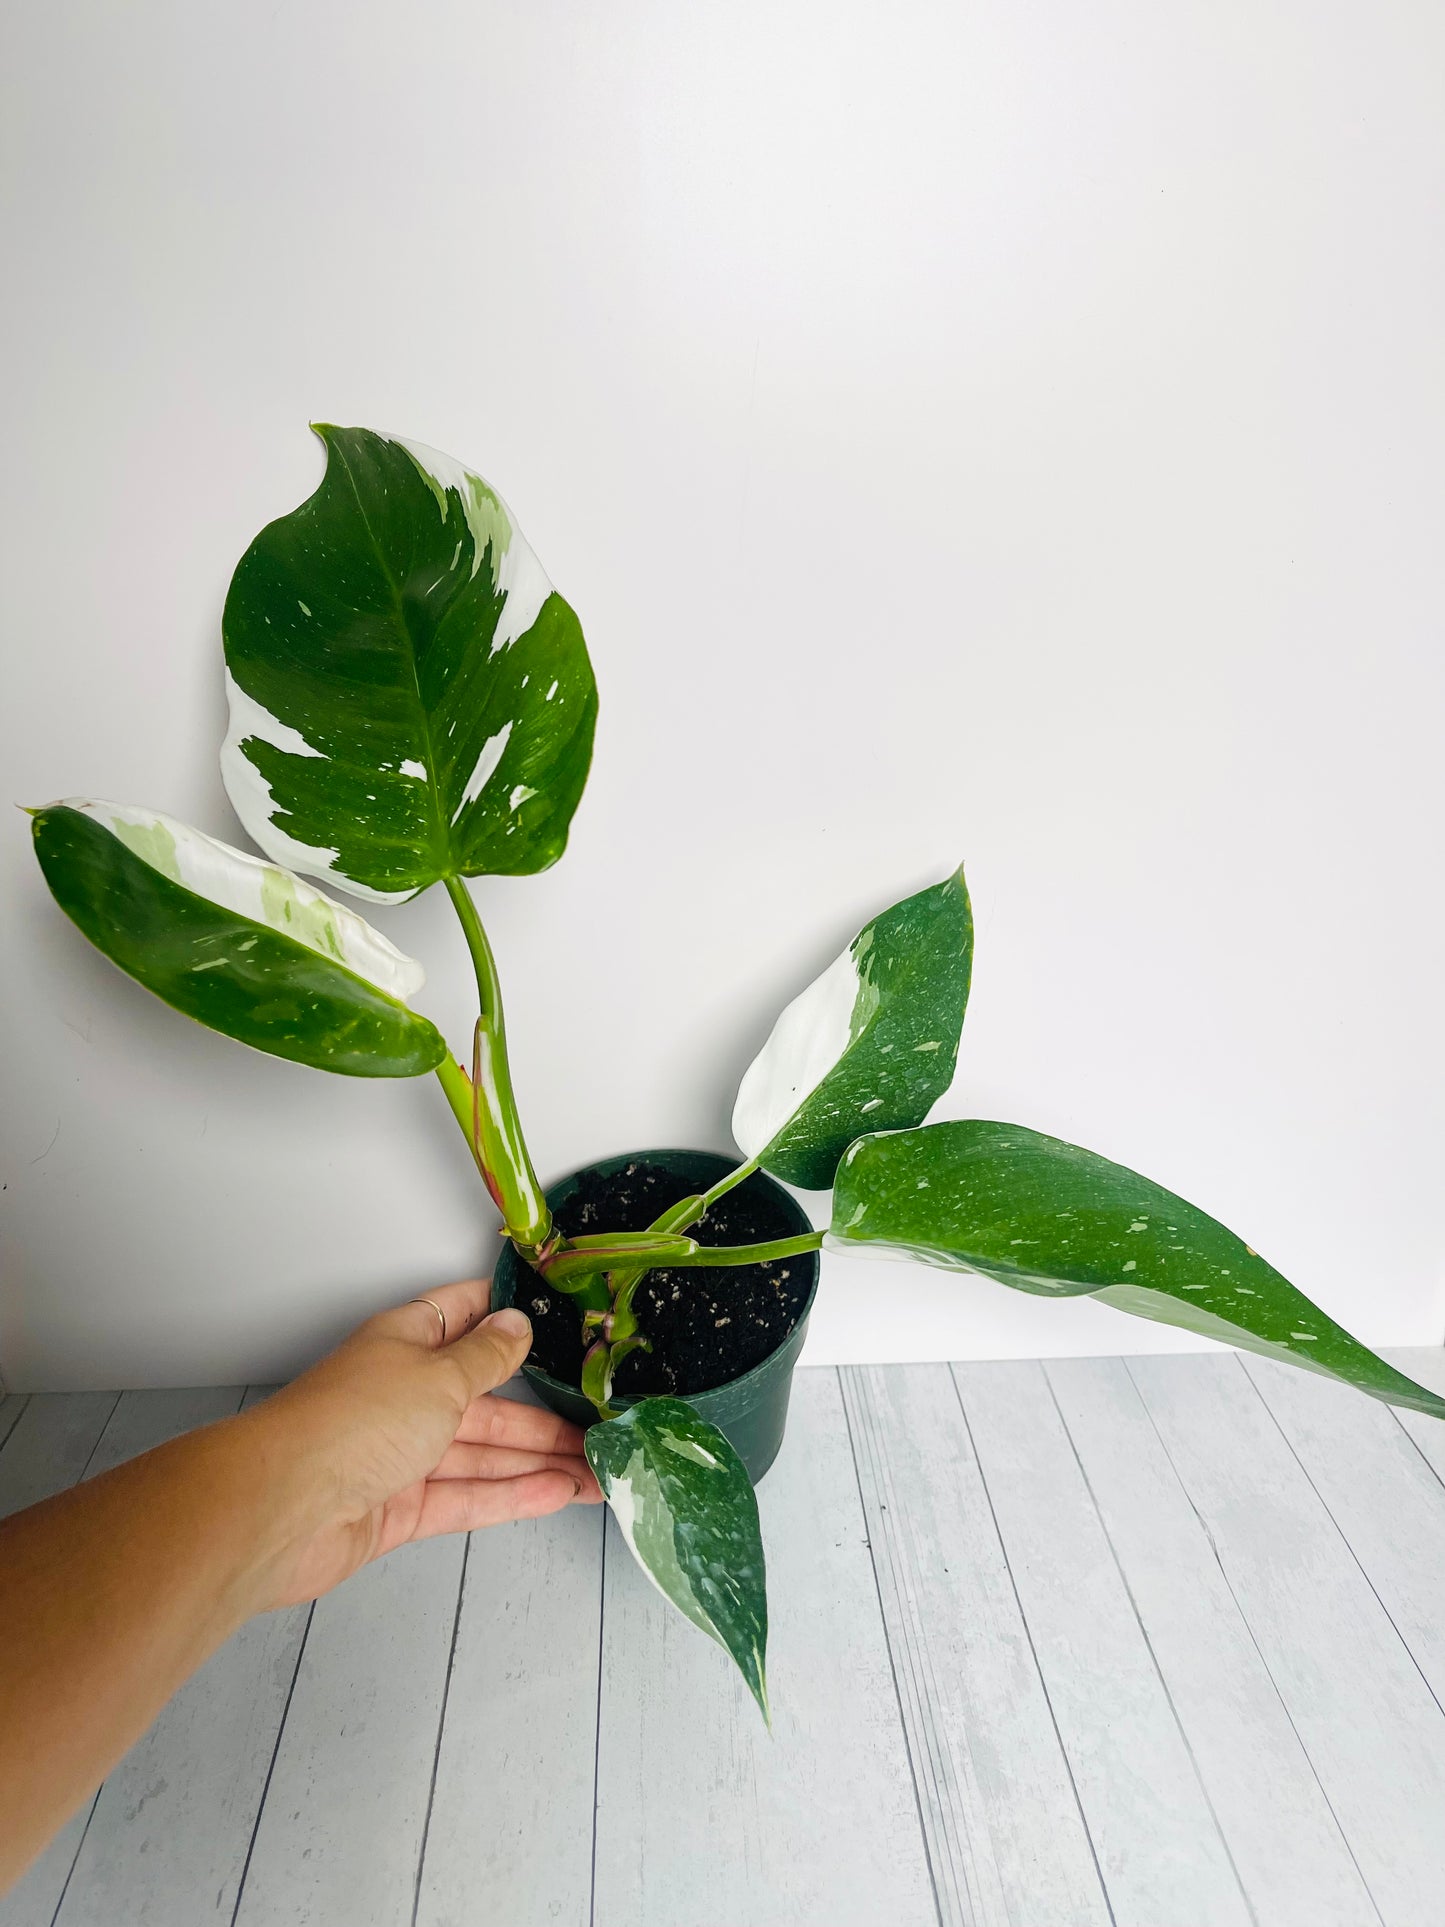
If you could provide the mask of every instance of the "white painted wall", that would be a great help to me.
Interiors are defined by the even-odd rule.
[[[1439,893],[1445,262],[1441,225],[1445,16],[1426,0],[1129,0],[865,4],[294,0],[288,5],[11,0],[4,43],[3,797],[27,803],[81,791],[150,803],[236,837],[214,761],[223,726],[218,617],[230,569],[257,527],[307,494],[321,471],[308,417],[395,427],[471,460],[501,487],[588,631],[603,698],[596,767],[566,861],[546,877],[480,887],[509,990],[517,1079],[545,1174],[613,1150],[660,1142],[723,1143],[733,1083],[777,1011],[869,912],[967,856],[980,926],[975,994],[952,1111],[1024,1120],[1135,1164],[1220,1214],[1370,1341],[1433,1342],[1444,1330]],[[94,956],[47,900],[18,814],[3,826],[3,1363],[15,1388],[259,1379],[291,1368],[365,1310],[487,1262],[486,1220],[464,1150],[433,1086],[367,1086],[255,1057],[176,1018]],[[1086,1304],[1052,1305],[940,1274],[831,1258],[811,1347],[815,1361],[1161,1349],[1168,1335]],[[430,969],[425,1006],[463,1040],[469,978],[444,899],[377,915]]]

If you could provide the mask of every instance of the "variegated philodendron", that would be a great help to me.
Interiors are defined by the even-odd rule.
[[[591,1344],[582,1383],[599,1410],[586,1452],[632,1551],[664,1595],[729,1652],[766,1713],[764,1559],[753,1487],[729,1440],[682,1399],[645,1397],[614,1411],[611,1372],[624,1352],[644,1342],[634,1295],[647,1267],[760,1263],[804,1250],[871,1251],[979,1274],[1032,1294],[1080,1295],[1306,1366],[1390,1402],[1445,1417],[1445,1403],[1366,1350],[1233,1233],[1178,1197],[1119,1165],[1021,1126],[974,1120],[924,1122],[952,1082],[972,969],[973,924],[962,872],[951,874],[871,917],[836,961],[786,1007],[739,1086],[732,1126],[743,1160],[708,1193],[676,1201],[648,1231],[565,1237],[553,1226],[516,1112],[496,966],[466,878],[539,872],[561,856],[590,763],[597,696],[582,632],[497,493],[472,470],[415,442],[358,429],[320,427],[327,467],[314,496],[263,530],[237,566],[222,620],[231,724],[220,755],[227,791],[262,860],[151,809],[82,799],[32,811],[36,853],[55,899],[91,941],[134,979],[185,1014],[258,1050],[344,1075],[396,1077],[435,1072],[517,1250],[553,1285],[573,1295]],[[439,882],[454,903],[475,968],[480,1013],[462,1061],[411,1002],[424,985],[421,967],[298,871],[370,903],[398,903]],[[833,1192],[830,1230],[743,1248],[701,1245],[687,1234],[715,1200],[759,1168],[793,1185]]]

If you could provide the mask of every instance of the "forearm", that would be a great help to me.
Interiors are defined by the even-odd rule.
[[[268,1602],[269,1575],[293,1532],[295,1506],[280,1466],[263,1450],[254,1430],[234,1420],[176,1441],[0,1524],[0,1892],[5,1889],[154,1718],[171,1693],[252,1613]]]
[[[259,1407],[161,1448],[0,1524],[0,1893],[156,1717],[167,1699],[252,1613],[324,1593],[364,1563],[410,1540],[553,1512],[577,1498],[601,1503],[578,1430],[551,1414],[489,1395],[522,1364],[532,1337],[526,1316],[509,1308],[486,1318],[487,1280],[452,1284],[372,1319],[326,1359]]]

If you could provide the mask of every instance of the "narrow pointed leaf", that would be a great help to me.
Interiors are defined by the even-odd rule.
[[[130,976],[183,1013],[254,1048],[324,1069],[351,1075],[401,1077],[432,1071],[446,1055],[446,1045],[433,1025],[404,1002],[425,981],[421,968],[357,915],[284,870],[240,852],[160,812],[90,800],[72,800],[39,810],[32,821],[36,852],[53,896],[91,942]]]
[[[745,1468],[725,1436],[677,1398],[648,1398],[612,1420],[592,1426],[585,1435],[586,1455],[628,1544],[649,1578],[681,1612],[731,1654],[766,1719],[768,1714],[765,1674],[767,1619],[764,1558],[756,1498]]]
[[[587,776],[596,711],[595,684],[577,618],[551,585],[500,496],[463,465],[419,444],[356,429],[317,426],[328,455],[322,484],[306,503],[263,529],[236,569],[222,618],[232,719],[221,760],[228,793],[250,836],[277,861],[372,900],[399,901],[446,875],[529,874],[558,860]]]
[[[1144,1177],[1081,1148],[1018,1126],[971,1120],[937,1124],[888,1136],[867,1136],[852,1147],[838,1171],[830,1246],[887,1249],[946,1268],[977,1272],[1024,1291],[1059,1296],[1088,1294],[1123,1311],[1190,1330],[1339,1379],[1390,1403],[1445,1417],[1445,1401],[1378,1358],[1326,1315],[1242,1240],[1209,1215]]]
[[[836,961],[782,1012],[768,1040],[741,1080],[731,1127],[739,1147],[777,1177],[806,1188],[826,1189],[846,1148],[860,1132],[917,1126],[952,1081],[970,982],[974,928],[962,870],[874,917]]]

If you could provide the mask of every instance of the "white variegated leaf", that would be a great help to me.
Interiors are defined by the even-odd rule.
[[[1227,1227],[1185,1200],[1129,1169],[1079,1147],[1014,1124],[961,1119],[860,1139],[850,1148],[837,1174],[829,1248],[914,1258],[944,1269],[979,1273],[1016,1289],[1048,1296],[1090,1295],[1122,1311],[1192,1331],[1343,1381],[1391,1403],[1445,1418],[1445,1401],[1373,1354]]]
[[[412,1076],[439,1067],[447,1051],[438,1031],[405,1003],[423,984],[423,970],[360,917],[279,867],[241,852],[159,811],[89,799],[72,799],[32,813],[36,853],[56,901],[98,948],[135,980],[185,1014],[256,1049],[332,1071],[359,1076]]]
[[[557,860],[587,776],[596,710],[595,686],[577,618],[552,586],[500,495],[464,465],[417,442],[364,430],[320,425],[328,467],[313,497],[260,532],[237,567],[223,617],[231,718],[221,763],[228,794],[252,838],[275,859],[370,901],[398,902],[441,878],[492,873],[528,875]]]
[[[586,1431],[585,1452],[627,1543],[648,1578],[678,1610],[731,1654],[765,1717],[768,1713],[765,1674],[767,1619],[764,1557],[755,1495],[744,1464],[725,1436],[680,1399],[653,1397]]]
[[[880,913],[811,985],[783,1011],[765,1045],[742,1079],[733,1116],[733,1135],[743,1152],[786,1181],[814,1190],[828,1187],[846,1146],[861,1132],[905,1128],[918,1124],[952,1080],[969,987],[972,952],[972,918],[962,871]]]
[[[425,969],[356,913],[287,870],[241,851],[163,812],[94,799],[67,799],[59,806],[89,815],[159,873],[188,890],[248,920],[262,924],[344,966],[393,998],[408,1002],[425,984]]]

